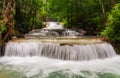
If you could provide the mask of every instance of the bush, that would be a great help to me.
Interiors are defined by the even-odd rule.
[[[106,37],[106,39],[111,41],[114,42],[119,42],[120,40],[120,4],[116,4],[113,8],[109,14],[108,12],[108,20],[106,25],[106,29],[101,33],[101,35]]]

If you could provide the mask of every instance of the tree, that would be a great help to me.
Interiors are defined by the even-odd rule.
[[[54,0],[56,1],[52,0],[48,0],[48,15],[49,13],[48,17],[50,18],[54,18],[58,21],[64,22],[63,23],[66,28],[75,28],[79,29],[77,28],[81,29],[80,28],[85,30],[87,31],[89,35],[96,35],[96,31],[100,31],[99,32],[104,28],[105,16],[105,11],[107,12],[109,11],[105,8],[103,7],[105,7],[109,4],[108,3],[104,1],[100,2],[97,0],[98,1],[92,0]],[[101,9],[102,6],[102,11]]]
[[[2,38],[2,35],[1,35],[5,29],[5,27],[1,22],[0,24],[0,38]],[[0,1],[0,19],[3,19],[2,18],[2,1]],[[0,20],[0,21],[1,21],[2,20]]]
[[[100,6],[101,4],[101,8],[104,18],[106,14],[105,12],[104,5],[104,3],[103,5],[102,0],[99,0]]]
[[[15,12],[16,10],[15,19],[16,20],[15,27],[16,31],[20,34],[24,34],[27,33],[27,32],[32,30],[33,29],[39,28],[39,29],[43,26],[42,23],[42,19],[43,19],[42,15],[41,11],[42,13],[42,5],[44,8],[43,3],[43,1],[41,0],[19,0],[17,1],[16,2],[16,8]]]
[[[3,38],[3,42],[7,41],[8,39],[9,38],[14,35],[15,35],[14,28],[15,20],[14,22],[14,18],[15,12],[14,14],[16,1],[14,0],[2,0],[2,13],[3,19],[0,23],[4,25],[7,29],[7,30]]]

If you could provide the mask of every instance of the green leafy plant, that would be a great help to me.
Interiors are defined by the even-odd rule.
[[[116,42],[120,41],[120,3],[116,5],[115,5],[111,11],[108,15],[108,20],[106,25],[106,29],[101,33],[101,35],[106,37],[106,39],[112,41],[112,42]]]

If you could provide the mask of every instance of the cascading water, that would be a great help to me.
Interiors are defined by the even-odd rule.
[[[68,29],[64,29],[60,23],[61,22],[47,22],[47,24],[46,28],[34,30],[29,32],[30,33],[25,34],[25,38],[36,38],[49,37],[80,37],[85,35],[86,33],[86,31],[81,29],[75,30]]]
[[[61,44],[61,40],[52,40],[46,39],[49,41],[44,40],[29,39],[25,40],[19,40],[11,41],[6,44],[5,55],[4,57],[0,58],[0,77],[5,78],[120,78],[120,56],[117,56],[113,48],[109,43],[101,42],[96,42],[94,39],[93,41],[91,40],[80,39],[76,40],[78,42],[76,43],[81,43],[83,44],[74,44],[73,45],[72,40],[66,40],[69,41],[69,45],[64,39]],[[72,45],[70,43],[71,41]]]
[[[97,39],[81,39],[78,37],[79,35],[78,33],[74,31],[61,29],[62,30],[56,30],[55,27],[57,26],[53,26],[55,30],[51,30],[43,29],[39,31],[40,30],[35,30],[25,35],[26,38],[38,38],[36,39],[20,39],[10,41],[6,43],[5,50],[5,56],[1,57],[0,60],[0,78],[120,78],[120,56],[116,54],[112,46],[108,43],[100,41]],[[75,36],[78,38],[65,38],[60,36],[60,34],[64,34],[64,36]],[[60,38],[56,38],[56,36],[62,37]],[[49,29],[52,27],[50,25]],[[52,37],[54,38],[49,38],[47,37]],[[57,24],[53,24],[51,25],[55,25]]]
[[[5,52],[5,56],[18,56],[22,57],[31,56],[44,56],[52,58],[56,58],[66,60],[88,60],[100,58],[112,57],[116,55],[114,50],[112,46],[108,43],[95,44],[81,45],[71,45],[73,46],[65,45],[61,45],[58,43],[55,44],[51,43],[34,42],[33,42],[11,42],[7,43]]]

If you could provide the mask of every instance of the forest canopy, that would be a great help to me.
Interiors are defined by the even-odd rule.
[[[0,21],[1,19],[0,26],[0,33],[4,33],[3,34],[4,37],[5,35],[9,29],[10,29],[11,33],[9,31],[9,34],[18,36],[22,34],[24,34],[34,29],[39,29],[45,26],[43,23],[44,22],[51,21],[55,21],[62,22],[65,28],[74,29],[82,29],[88,32],[87,33],[86,35],[91,35],[93,36],[100,35],[101,32],[106,28],[106,24],[110,23],[111,21],[107,21],[110,19],[110,15],[112,15],[114,18],[113,13],[113,9],[112,9],[117,3],[118,5],[120,0],[0,0]],[[5,7],[4,2],[6,5],[6,7],[12,8],[14,11],[11,10],[11,13],[8,9],[9,12],[7,13],[11,14],[12,18],[7,20],[14,20],[11,22],[8,21],[3,23],[3,21],[5,18]],[[104,34],[106,34],[105,32],[109,32],[107,28],[104,32]],[[117,24],[120,28],[119,23],[119,19]],[[118,9],[114,9],[114,10],[119,11]],[[11,7],[9,6],[7,5],[11,5]],[[108,25],[112,26],[110,24]],[[11,25],[12,27],[12,28],[10,27]],[[6,30],[8,30],[7,31],[3,31]],[[117,19],[116,16],[115,18]],[[12,26],[11,24],[12,22]],[[9,16],[10,18],[10,15]],[[16,31],[13,31],[14,30]]]

